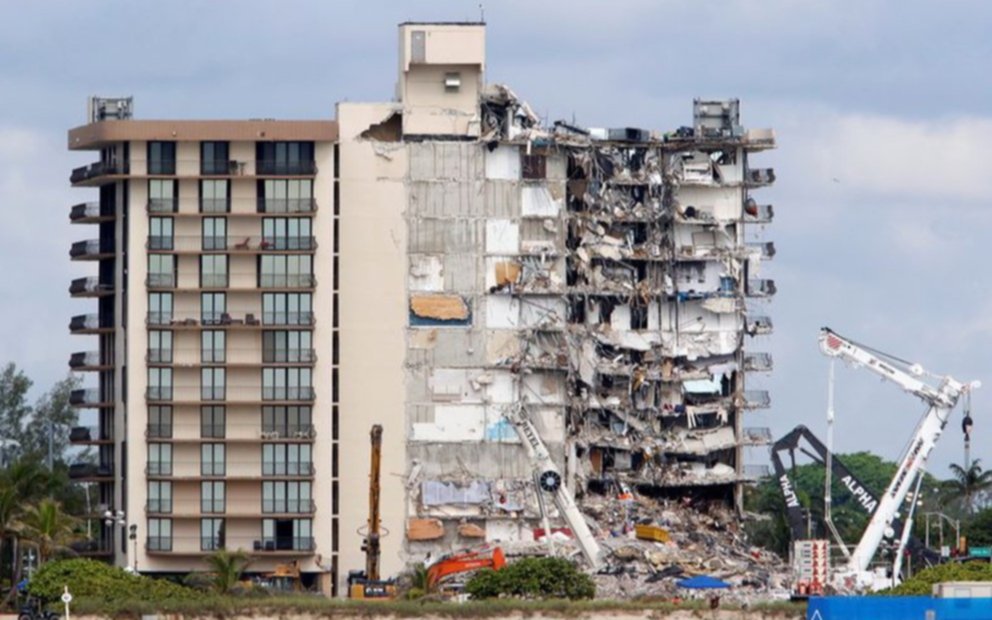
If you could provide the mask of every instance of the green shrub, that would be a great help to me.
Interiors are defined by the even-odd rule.
[[[92,599],[107,602],[132,600],[167,601],[194,600],[202,596],[198,591],[164,580],[130,574],[123,570],[98,561],[86,559],[70,559],[45,563],[35,574],[28,585],[31,594],[47,601],[57,600],[63,592],[64,587],[68,586],[76,600]]]
[[[477,573],[466,584],[465,591],[474,599],[485,599],[503,597],[535,598],[580,599],[593,598],[595,594],[595,586],[593,580],[587,575],[579,571],[574,564],[564,558],[524,558],[499,570],[485,569]]]
[[[953,581],[992,581],[992,564],[986,561],[974,561],[963,563],[951,563],[943,564],[922,570],[898,586],[880,592],[880,594],[903,595],[930,595],[932,591],[932,586],[937,583]]]

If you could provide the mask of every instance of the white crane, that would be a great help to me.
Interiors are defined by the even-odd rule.
[[[553,494],[555,504],[572,531],[592,570],[599,570],[602,565],[602,551],[577,505],[571,492],[563,483],[561,473],[551,457],[547,448],[529,417],[523,403],[508,408],[505,416],[514,426],[529,456],[538,484],[537,493],[546,492]],[[546,529],[545,536],[550,538],[551,532]]]
[[[880,500],[861,539],[849,559],[847,566],[835,575],[835,584],[845,589],[878,586],[874,575],[869,569],[871,561],[884,537],[894,537],[893,524],[906,497],[923,472],[928,458],[947,423],[950,412],[962,396],[979,387],[981,382],[963,383],[949,376],[931,375],[917,364],[911,364],[857,344],[837,334],[828,328],[822,328],[819,338],[820,349],[825,355],[841,359],[857,367],[863,367],[896,384],[905,391],[923,400],[929,407],[918,425],[905,453],[899,461],[896,473]],[[920,378],[926,375],[940,380],[935,388]],[[882,355],[892,361],[882,360]]]

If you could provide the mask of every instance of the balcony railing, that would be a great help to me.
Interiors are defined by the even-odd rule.
[[[308,462],[263,461],[262,466],[262,476],[312,476],[315,472],[313,464]]]
[[[113,469],[110,465],[89,463],[74,463],[69,466],[68,474],[71,479],[81,479],[94,478],[113,477]]]
[[[129,167],[126,162],[115,163],[107,162],[96,162],[89,165],[76,168],[71,171],[70,182],[74,184],[82,182],[98,177],[106,175],[121,175],[128,174]]]
[[[83,220],[94,220],[102,218],[113,218],[115,214],[112,207],[102,208],[99,202],[89,202],[73,205],[70,209],[70,221],[75,222]]]
[[[147,277],[146,284],[148,287],[161,288],[176,288],[176,275],[173,273],[150,273]]]
[[[171,537],[155,536],[157,537],[148,537],[146,540],[146,549],[149,551],[172,551],[173,547],[173,538]]]
[[[107,323],[102,325],[98,314],[88,314],[86,315],[78,315],[74,316],[70,319],[69,328],[71,332],[75,332],[89,330],[93,330],[105,328],[111,328],[114,326],[108,321],[104,322]]]
[[[273,400],[277,401],[284,400],[289,400],[312,401],[315,397],[314,389],[311,387],[284,387],[262,386],[262,400]]]
[[[150,363],[158,363],[167,364],[173,361],[173,348],[148,348],[146,356],[146,360]]]
[[[146,472],[148,475],[163,476],[171,476],[173,473],[173,465],[171,462],[159,461],[148,461],[146,465]]]
[[[750,390],[743,393],[743,404],[745,408],[753,409],[766,408],[770,407],[771,401],[769,392],[765,390]]]
[[[167,439],[173,437],[173,426],[170,424],[162,424],[148,423],[146,430],[146,437],[151,438],[158,438]]]
[[[294,213],[310,213],[317,210],[317,204],[315,199],[311,198],[271,198],[259,197],[257,200],[257,211],[260,213],[275,214]]]
[[[84,277],[72,280],[69,289],[70,294],[75,295],[84,296],[88,295],[93,296],[99,296],[113,293],[114,289],[112,284],[102,284],[97,277]]]
[[[312,363],[316,361],[316,353],[314,349],[269,349],[263,348],[262,359],[264,363]]]
[[[162,513],[167,514],[172,512],[173,508],[173,503],[171,498],[167,499],[148,499],[146,505],[146,511],[150,513]]]
[[[758,335],[771,333],[773,329],[773,325],[770,317],[758,315],[746,316],[745,321],[746,331],[751,335]]]
[[[152,198],[148,200],[147,207],[147,211],[150,213],[173,213],[177,211],[178,207],[178,200],[175,198]]]
[[[262,236],[185,235],[174,237],[157,237],[149,236],[146,244],[149,250],[172,250],[180,252],[216,252],[220,251],[233,253],[244,252],[311,252],[317,248],[317,239],[312,236]]]
[[[262,538],[219,536],[158,536],[146,538],[145,547],[148,552],[157,553],[209,553],[221,548],[250,550],[251,554],[271,554],[310,552],[316,550],[315,539],[311,537],[274,537]]]
[[[744,217],[743,219],[745,223],[770,223],[774,216],[774,210],[772,204],[759,204],[753,199],[749,198],[744,205]]]
[[[745,177],[747,184],[752,187],[765,186],[774,183],[775,179],[775,171],[771,168],[759,168],[757,169],[750,169],[746,170]]]
[[[70,355],[69,366],[74,369],[88,367],[96,367],[105,365],[101,361],[101,357],[99,351],[91,351],[89,352],[75,352]]]
[[[256,160],[255,165],[257,175],[288,176],[306,176],[313,175],[317,173],[316,161],[294,161],[272,160]]]
[[[156,387],[148,387],[146,391],[146,399],[152,401],[168,401],[173,399],[173,387],[168,387],[158,386]]]
[[[93,555],[104,555],[113,553],[111,541],[98,538],[76,541],[69,544],[69,548],[78,555],[82,556]]]
[[[97,258],[101,256],[114,254],[114,246],[113,239],[94,239],[75,242],[71,245],[69,253],[71,258]]]
[[[225,176],[243,174],[243,164],[237,161],[225,159],[216,160],[200,159],[200,173],[203,175],[221,175]]]
[[[762,259],[768,260],[774,257],[776,253],[776,250],[773,242],[761,242],[759,243],[748,243],[746,247],[749,254],[756,254]]]
[[[772,438],[770,428],[766,427],[746,427],[742,429],[742,434],[741,439],[743,443],[751,445],[764,445],[770,443]]]
[[[146,321],[148,325],[159,326],[164,326],[172,324],[173,320],[173,313],[170,311],[158,311],[156,312],[149,312],[147,315]]]
[[[70,428],[69,439],[70,443],[77,443],[84,444],[99,441],[110,441],[109,435],[105,436],[101,434],[100,427],[92,426],[78,426]]]
[[[228,274],[221,274],[216,273],[212,274],[201,274],[200,279],[200,286],[206,288],[225,288],[229,286],[230,279]]]
[[[148,235],[146,246],[148,250],[159,250],[170,251],[174,249],[175,243],[173,235]]]
[[[744,355],[743,366],[745,371],[768,371],[772,370],[773,362],[771,354],[767,353],[756,353],[747,353]]]
[[[225,438],[226,428],[226,424],[200,424],[200,438],[222,439]]]
[[[309,514],[315,512],[316,507],[314,500],[302,499],[295,500],[289,499],[262,499],[262,512],[268,514],[272,513],[301,514]]]
[[[201,462],[201,468],[200,472],[202,476],[222,476],[226,475],[226,464],[222,461],[208,461],[206,462]]]
[[[259,288],[313,288],[316,284],[316,278],[310,274],[267,274],[263,273],[258,276]]]
[[[265,325],[315,325],[315,317],[314,312],[262,312],[262,323]]]
[[[769,279],[752,279],[747,281],[747,295],[751,297],[761,298],[762,297],[773,297],[777,291],[777,289],[774,281]]]
[[[200,392],[201,400],[208,401],[214,401],[212,400],[221,401],[226,399],[226,387],[221,387],[201,386]]]
[[[93,388],[82,388],[73,390],[70,393],[70,404],[75,405],[96,405],[104,402],[101,398],[99,389]]]
[[[316,437],[316,430],[312,424],[299,424],[297,425],[287,424],[281,425],[263,425],[260,436],[264,439],[286,439],[290,438],[301,439],[307,439]]]
[[[229,198],[204,198],[200,197],[199,208],[201,213],[225,213],[230,212],[231,202]]]

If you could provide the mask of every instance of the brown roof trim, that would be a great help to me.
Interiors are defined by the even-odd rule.
[[[338,138],[338,123],[331,120],[108,120],[82,125],[70,130],[68,134],[68,148],[72,150],[97,149],[107,144],[126,141],[148,141],[152,140],[175,141],[299,141],[336,142]]]

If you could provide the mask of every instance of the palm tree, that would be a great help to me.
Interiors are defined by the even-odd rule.
[[[64,511],[60,502],[52,499],[44,499],[39,502],[26,508],[18,524],[21,536],[25,542],[37,547],[40,564],[50,559],[57,553],[67,551],[71,552],[69,544],[81,539],[76,530],[79,520]]]
[[[238,584],[244,571],[252,560],[242,549],[232,552],[225,549],[221,549],[204,558],[212,570],[213,576],[213,584],[218,593],[225,594],[229,592]]]
[[[962,505],[969,516],[973,514],[976,506],[978,495],[982,492],[992,488],[992,470],[984,472],[980,464],[980,459],[975,459],[967,469],[957,464],[951,464],[950,467],[953,477],[941,483],[946,503],[958,503]]]
[[[4,547],[9,543],[11,549],[9,557],[11,558],[10,572],[12,588],[4,599],[3,606],[7,605],[16,591],[16,585],[20,580],[21,573],[20,548],[20,520],[24,513],[25,507],[41,495],[51,484],[51,476],[36,459],[18,459],[0,472],[0,555],[2,555]]]

